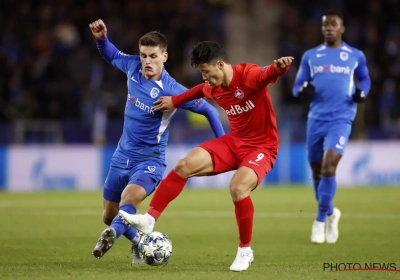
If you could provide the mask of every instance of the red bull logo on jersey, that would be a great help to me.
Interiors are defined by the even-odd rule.
[[[128,99],[131,104],[136,106],[137,107],[141,110],[154,115],[154,107],[152,106],[147,105],[140,101],[139,98],[136,97],[132,95],[128,94]]]
[[[349,66],[337,66],[330,64],[324,64],[326,65],[315,66],[314,64],[313,69],[314,74],[321,73],[340,73],[344,74],[349,75],[351,74],[351,70]]]
[[[225,110],[227,115],[229,116],[232,115],[236,115],[244,113],[249,111],[254,108],[255,108],[255,105],[251,102],[253,101],[249,100],[245,102],[246,106],[235,105],[231,105],[230,110]]]

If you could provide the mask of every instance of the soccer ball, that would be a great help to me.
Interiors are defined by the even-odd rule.
[[[145,263],[149,265],[155,266],[166,265],[172,254],[172,243],[170,239],[166,234],[159,232],[154,231],[149,235],[143,237],[139,244],[139,251],[142,256]]]

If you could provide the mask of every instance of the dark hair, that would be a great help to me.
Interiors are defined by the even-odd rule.
[[[344,24],[344,17],[343,12],[342,14],[339,10],[333,9],[329,9],[324,11],[323,16],[326,16],[331,15],[339,17],[342,21],[342,24]]]
[[[227,63],[229,63],[227,56],[222,46],[215,42],[211,41],[204,41],[196,44],[193,48],[191,56],[191,66],[197,67],[199,64],[208,63],[208,64],[216,62],[217,60],[221,60]]]
[[[139,46],[148,46],[155,47],[159,46],[161,50],[167,51],[167,43],[168,45],[167,39],[165,35],[158,31],[151,31],[142,36],[139,40]]]

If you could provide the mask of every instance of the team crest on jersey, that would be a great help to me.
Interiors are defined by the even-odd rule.
[[[159,89],[155,88],[152,88],[150,92],[150,96],[153,98],[156,98],[159,94]]]
[[[348,52],[340,52],[340,58],[344,61],[348,60],[349,56]]]
[[[149,170],[145,170],[144,173],[154,173],[156,169],[156,166],[148,166],[147,169]]]
[[[244,92],[238,88],[237,88],[235,92],[234,91],[234,96],[239,99],[243,99],[244,95]]]

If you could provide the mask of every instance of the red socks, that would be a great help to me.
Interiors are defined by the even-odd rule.
[[[247,247],[251,246],[252,232],[253,227],[254,207],[250,196],[249,196],[241,200],[233,202],[235,206],[235,213],[239,231],[239,247]]]
[[[157,220],[161,214],[170,202],[176,198],[182,191],[188,179],[181,178],[173,169],[167,176],[166,178],[162,180],[155,193],[150,203],[150,207],[147,213],[153,217]]]

